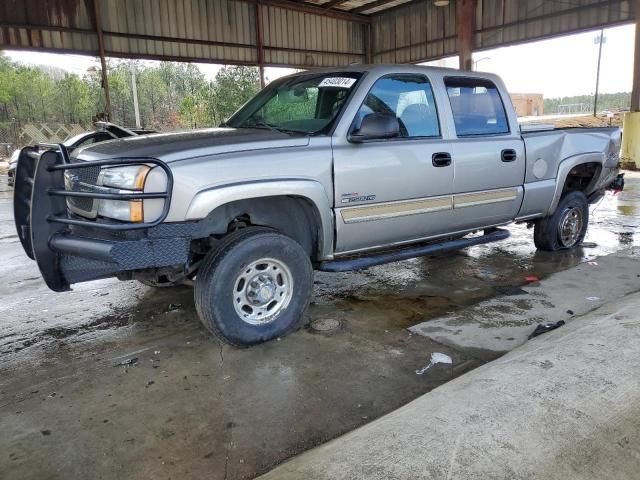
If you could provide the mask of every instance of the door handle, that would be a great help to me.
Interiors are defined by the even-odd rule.
[[[434,167],[445,167],[451,165],[452,161],[451,155],[446,152],[437,152],[432,155],[432,163]]]
[[[503,149],[501,153],[501,158],[502,162],[512,162],[516,160],[517,159],[517,155],[515,150],[513,149]]]

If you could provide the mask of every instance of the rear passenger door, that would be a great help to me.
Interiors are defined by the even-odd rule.
[[[516,217],[522,201],[525,170],[525,157],[524,146],[519,130],[511,126],[504,102],[496,85],[490,80],[483,78],[449,76],[444,78],[444,82],[454,125],[454,136],[451,142],[452,165],[454,169],[452,230],[460,230],[508,222]]]

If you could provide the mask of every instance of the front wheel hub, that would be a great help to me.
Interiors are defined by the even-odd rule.
[[[260,325],[269,323],[275,320],[282,311],[288,306],[293,294],[293,277],[288,267],[281,261],[270,258],[264,258],[248,264],[236,277],[234,282],[233,299],[234,307],[239,317],[247,323],[254,325]]]

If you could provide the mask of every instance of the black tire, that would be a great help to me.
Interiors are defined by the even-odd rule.
[[[201,320],[206,328],[224,342],[236,346],[246,346],[261,343],[284,335],[299,328],[305,311],[310,301],[313,285],[313,271],[310,259],[302,247],[292,239],[273,230],[261,227],[250,227],[228,234],[206,257],[196,276],[194,296],[196,309]],[[290,294],[285,297],[290,299],[268,322],[256,324],[240,315],[236,306],[236,296],[240,294],[236,280],[252,265],[262,259],[272,259],[285,266],[290,277]]]
[[[586,234],[589,218],[589,210],[587,198],[582,191],[572,191],[563,195],[554,213],[550,216],[542,219],[536,222],[534,228],[534,242],[537,249],[545,251],[555,251],[573,248],[579,245],[583,240]],[[570,245],[562,242],[560,228],[564,218],[570,211],[576,211],[572,209],[577,209],[577,213],[581,214],[581,226],[578,230],[574,241],[572,240]]]

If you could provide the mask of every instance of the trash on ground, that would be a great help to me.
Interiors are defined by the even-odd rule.
[[[599,264],[595,261],[588,261],[590,262],[586,262],[590,265],[596,266]]]
[[[169,306],[169,311],[177,310],[181,308],[182,305],[178,303],[170,303]]]
[[[570,315],[574,315],[574,311],[572,310],[567,310],[567,311],[566,313]]]
[[[584,298],[586,298],[586,300],[593,301],[597,301],[601,300],[601,298],[597,296],[589,296]]]
[[[526,295],[528,292],[519,287],[513,286],[495,286],[494,288],[498,293],[509,296],[512,295]],[[453,314],[453,311],[450,311],[446,314]]]
[[[581,245],[582,248],[595,248],[599,245],[597,243],[593,242],[583,242]]]
[[[525,276],[525,281],[530,282],[536,282],[540,281],[539,277],[535,275],[529,275]]]
[[[431,353],[430,363],[426,366],[421,369],[415,371],[417,375],[422,375],[433,366],[437,364],[447,364],[451,365],[453,363],[451,357],[443,353],[437,352]]]
[[[116,366],[132,366],[138,363],[138,357],[133,357],[128,359],[127,359],[115,365]]]
[[[528,339],[531,339],[537,336],[565,325],[566,321],[561,320],[560,321],[553,323],[538,324],[533,332],[529,335]]]

